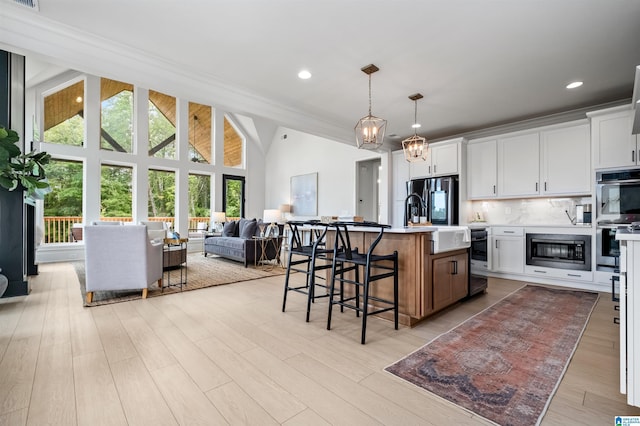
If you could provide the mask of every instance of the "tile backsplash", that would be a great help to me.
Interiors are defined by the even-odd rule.
[[[576,205],[585,204],[593,204],[592,197],[573,197],[571,198],[539,198],[504,200],[472,201],[470,208],[472,217],[468,218],[469,223],[477,219],[478,215],[489,224],[528,225],[570,225],[571,222],[565,211],[574,219],[576,215]],[[595,212],[591,214],[595,216]]]

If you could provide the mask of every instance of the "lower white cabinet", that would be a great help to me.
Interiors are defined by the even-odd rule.
[[[492,227],[491,231],[492,235],[488,238],[491,244],[491,271],[496,272],[513,273],[522,274],[524,270],[525,252],[525,248],[524,231],[522,227]]]
[[[525,265],[524,274],[546,278],[551,278],[590,282],[593,280],[593,271],[588,271],[570,270],[564,269],[543,267],[535,266]]]

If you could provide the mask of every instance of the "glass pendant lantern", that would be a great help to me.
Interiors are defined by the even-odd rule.
[[[369,76],[369,114],[359,120],[355,127],[355,131],[357,147],[361,149],[367,149],[374,150],[380,148],[383,143],[384,135],[386,128],[387,121],[381,118],[372,115],[371,110],[371,74],[380,70],[377,66],[371,64],[361,69],[363,72]]]
[[[414,127],[414,135],[402,141],[402,145],[405,157],[408,162],[426,161],[428,146],[425,138],[417,135],[417,128],[421,126],[417,122],[417,101],[424,97],[419,93],[409,96],[409,99],[413,100],[415,105],[415,111],[413,129]]]

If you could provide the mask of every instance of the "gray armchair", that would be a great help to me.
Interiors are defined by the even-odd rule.
[[[161,288],[163,275],[162,262],[162,252],[163,244],[150,241],[147,232],[146,226],[142,225],[112,226],[94,225],[85,227],[84,232],[85,247],[86,299],[87,303],[91,303],[94,291],[121,290],[142,289],[142,297],[146,298],[149,285],[157,282]]]

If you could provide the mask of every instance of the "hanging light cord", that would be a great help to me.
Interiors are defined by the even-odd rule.
[[[418,99],[414,100],[414,104],[415,108],[414,113],[414,136],[417,136],[417,100]]]
[[[371,116],[372,115],[371,110],[372,110],[371,105],[372,105],[371,98],[372,100],[371,91],[371,74],[367,75],[369,76],[369,116]]]

